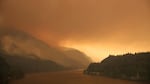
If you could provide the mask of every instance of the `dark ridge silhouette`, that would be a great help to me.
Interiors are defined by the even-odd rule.
[[[101,75],[105,76],[109,76],[109,77],[125,79],[134,80],[150,80],[150,52],[144,52],[146,53],[142,52],[144,53],[140,53],[130,54],[130,53],[122,55],[116,55],[118,56],[111,55],[107,58],[105,59],[100,63],[92,63],[88,66],[87,70],[84,71],[85,74]]]
[[[56,63],[49,60],[35,59],[37,57],[31,58],[19,56],[6,56],[3,58],[5,58],[8,64],[12,67],[14,67],[18,68],[25,73],[30,73],[41,72],[56,71],[63,70],[64,68],[64,67]]]

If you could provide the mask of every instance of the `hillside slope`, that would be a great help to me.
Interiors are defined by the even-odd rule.
[[[103,75],[112,77],[125,79],[136,80],[150,80],[150,52],[146,52],[144,53],[128,54],[114,56],[112,55],[105,59],[100,63],[94,63],[90,64],[86,71],[84,72],[87,74]]]
[[[40,62],[44,61],[46,63],[51,63],[57,66],[59,66],[67,68],[72,68],[76,69],[80,68],[87,67],[87,65],[91,62],[90,58],[89,58],[81,52],[79,54],[79,51],[74,49],[68,52],[69,51],[65,51],[52,46],[50,46],[46,44],[42,41],[35,38],[25,32],[20,31],[11,29],[0,29],[0,48],[1,52],[7,56],[6,60],[7,59],[9,59],[10,62],[10,59],[16,62],[18,61],[15,60],[24,60],[24,63],[23,62],[19,62],[19,63],[24,64],[29,64],[25,62],[28,60],[29,61]],[[75,54],[70,54],[70,52],[72,52]],[[30,64],[34,64],[35,63],[30,63]],[[16,63],[17,66],[18,63]],[[77,58],[79,59],[74,59]],[[42,61],[39,61],[40,60]]]

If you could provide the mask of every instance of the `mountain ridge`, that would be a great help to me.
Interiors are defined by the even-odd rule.
[[[99,75],[111,77],[116,78],[132,80],[143,80],[141,81],[145,80],[147,80],[145,81],[150,80],[150,52],[140,52],[142,53],[137,53],[133,54],[129,53],[121,55],[111,55],[109,56],[101,62],[99,63],[91,63],[85,71],[84,73],[87,74]]]
[[[19,31],[21,30],[7,29],[0,29],[0,48],[1,52],[8,56],[18,57],[17,60],[19,57],[24,57],[30,59],[30,60],[33,59],[39,60],[38,59],[45,61],[43,60],[48,60],[57,64],[63,67],[68,68],[74,69],[83,68],[87,67],[88,65],[91,61],[91,59],[81,52],[75,49],[72,49],[71,52],[72,52],[77,55],[73,55],[62,49],[60,49],[56,47],[47,45],[47,44],[42,41],[35,38],[25,32]],[[70,49],[68,50],[70,51]],[[75,58],[77,59],[74,59]]]

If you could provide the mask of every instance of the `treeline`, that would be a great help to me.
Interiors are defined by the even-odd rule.
[[[13,79],[20,79],[24,77],[24,74],[19,68],[10,66],[4,58],[0,55],[0,84],[8,84],[9,81]]]
[[[111,55],[107,58],[105,59],[100,63],[91,63],[88,67],[84,72],[85,74],[98,75],[107,76],[115,78],[127,79],[132,80],[150,80],[150,52],[146,52],[144,53],[137,53],[133,54],[127,53],[129,54],[120,55],[114,56],[116,55]]]

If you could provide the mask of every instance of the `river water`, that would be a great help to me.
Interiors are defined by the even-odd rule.
[[[68,71],[56,72],[42,73],[34,74],[30,74],[26,75],[24,79],[11,81],[11,83],[9,84],[150,84],[150,83],[140,82],[133,81],[123,80],[110,78],[106,77],[98,76],[91,76],[82,74],[82,71],[80,70],[76,70],[78,71]]]

